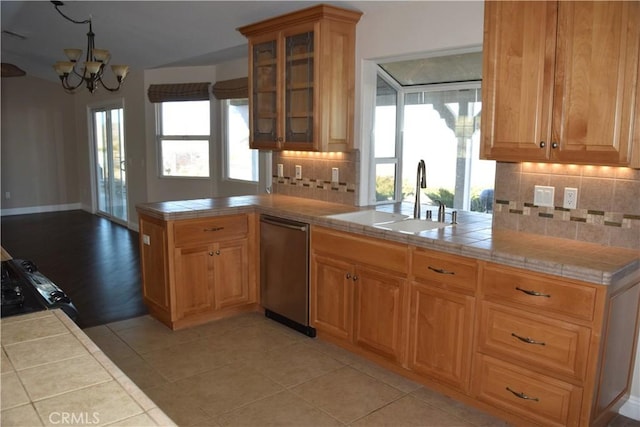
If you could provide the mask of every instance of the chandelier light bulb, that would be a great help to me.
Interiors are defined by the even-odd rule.
[[[93,75],[93,74],[97,74],[100,70],[101,64],[102,66],[101,62],[93,61],[86,61],[84,64],[85,67],[87,72]]]
[[[104,49],[93,49],[92,54],[95,61],[97,61],[105,63],[109,60],[110,56],[110,54],[108,50]]]
[[[114,73],[118,78],[120,80],[125,78],[128,72],[129,65],[112,65],[111,68]]]

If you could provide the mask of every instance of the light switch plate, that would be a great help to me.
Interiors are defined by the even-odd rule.
[[[277,175],[279,178],[283,178],[284,174],[283,169],[283,164],[277,164]]]
[[[302,179],[302,169],[301,165],[295,165],[295,179]]]
[[[338,183],[339,181],[339,168],[335,167],[332,169],[331,181],[334,183]]]
[[[539,206],[550,207],[554,207],[554,199],[555,187],[549,186],[543,186],[535,185],[534,188],[534,205]]]
[[[143,234],[143,244],[148,245],[150,245],[150,236],[145,234]]]

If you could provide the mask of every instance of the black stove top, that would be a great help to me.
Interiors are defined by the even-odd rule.
[[[77,312],[71,301],[63,291],[39,271],[34,263],[28,260],[12,259],[1,263],[1,301],[0,317],[5,317],[56,308],[62,308],[70,318],[76,320]]]

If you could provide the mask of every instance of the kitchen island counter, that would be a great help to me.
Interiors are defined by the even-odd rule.
[[[59,309],[5,318],[1,320],[2,344],[1,364],[2,380],[2,425],[36,426],[60,424],[65,425],[102,425],[171,426],[175,425],[101,350]]]
[[[139,213],[166,221],[255,212],[273,215],[335,229],[393,241],[515,267],[601,285],[609,285],[625,282],[633,276],[638,277],[640,270],[640,251],[527,233],[492,229],[492,215],[472,212],[458,212],[458,225],[411,234],[386,230],[327,217],[335,214],[373,208],[369,207],[357,207],[274,194],[216,198],[148,203],[136,205]],[[378,205],[376,210],[410,213],[408,204]]]

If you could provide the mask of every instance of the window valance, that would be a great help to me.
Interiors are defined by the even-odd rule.
[[[240,78],[216,82],[212,88],[212,92],[215,97],[220,100],[225,99],[231,99],[248,98],[248,77]]]
[[[209,82],[201,82],[197,83],[167,84],[153,84],[148,87],[148,97],[149,101],[155,103],[177,101],[188,101],[209,100]]]

